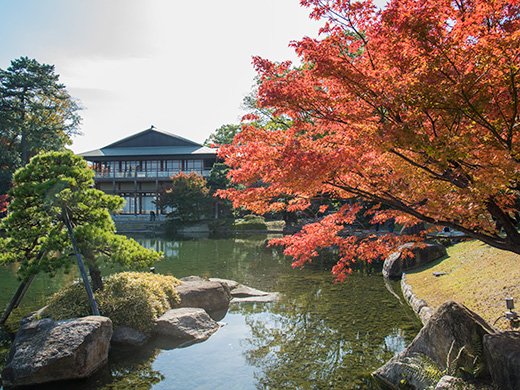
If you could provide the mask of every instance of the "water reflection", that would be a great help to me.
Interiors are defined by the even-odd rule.
[[[278,249],[264,247],[266,237],[257,237],[226,239],[170,240],[153,237],[135,237],[142,245],[165,252],[165,259],[155,265],[157,272],[180,277],[194,275],[232,279],[257,289],[282,292],[282,298],[279,302],[266,304],[242,303],[232,305],[222,322],[227,323],[206,341],[184,348],[165,350],[152,347],[133,353],[112,351],[109,364],[95,377],[73,384],[77,390],[112,389],[223,389],[379,389],[378,385],[371,380],[370,373],[407,345],[418,332],[420,325],[409,308],[400,302],[392,285],[386,286],[382,277],[375,275],[353,275],[344,283],[336,284],[325,264],[317,264],[303,270],[294,270]],[[49,295],[47,290],[35,294]]]
[[[285,297],[279,302],[267,305],[246,306],[242,304],[237,310],[245,316],[246,322],[251,329],[251,336],[243,341],[245,361],[259,369],[255,375],[258,388],[289,389],[374,389],[378,387],[369,374],[396,353],[402,350],[413,338],[417,332],[414,321],[410,321],[408,309],[388,299],[388,293],[381,278],[370,276],[354,276],[344,284],[334,285],[329,275],[320,271],[304,272],[296,276],[280,278],[280,287]]]

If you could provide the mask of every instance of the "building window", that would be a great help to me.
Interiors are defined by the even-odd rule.
[[[193,172],[195,172],[201,174],[202,172],[202,160],[186,160],[186,170],[188,173]]]
[[[135,212],[135,198],[134,194],[126,193],[121,193],[120,195],[125,201],[125,203],[122,210],[122,213],[129,214],[134,214]]]

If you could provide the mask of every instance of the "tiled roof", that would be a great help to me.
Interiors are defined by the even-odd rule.
[[[159,130],[152,126],[150,128],[110,144],[102,148],[82,153],[80,155],[87,159],[91,158],[108,157],[120,157],[127,156],[131,157],[144,156],[178,156],[185,155],[216,155],[216,149],[210,148],[170,133]]]
[[[150,147],[136,147],[114,148],[106,148],[98,149],[86,152],[80,154],[83,158],[104,157],[129,156],[157,156],[180,155],[185,155],[216,154],[216,149],[210,148],[203,146],[152,146]]]

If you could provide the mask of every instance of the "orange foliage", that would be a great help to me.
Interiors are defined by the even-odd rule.
[[[289,62],[277,64],[261,58],[254,58],[254,64],[260,76],[259,104],[293,120],[291,129],[270,131],[245,125],[233,144],[222,148],[220,155],[232,169],[232,181],[248,186],[244,191],[234,189],[221,193],[237,205],[261,213],[288,207],[275,199],[284,196],[293,198],[292,210],[305,209],[313,198],[323,194],[338,199],[362,198],[391,206],[391,212],[374,209],[374,222],[393,217],[404,224],[422,221],[456,229],[498,248],[520,253],[520,236],[514,226],[519,208],[520,142],[519,138],[520,4],[515,0],[467,0],[463,1],[393,0],[382,10],[375,8],[370,1],[350,2],[339,0],[302,0],[301,4],[312,9],[311,17],[326,21],[320,39],[305,38],[292,44],[304,65],[293,68]],[[301,234],[280,240],[299,265],[315,256],[317,248],[334,245],[340,248],[341,260],[334,272],[342,276],[350,262],[359,258],[372,259],[394,248],[402,239],[386,236],[375,239],[358,240],[337,236],[347,219],[352,219],[357,210],[345,205],[340,211],[305,229]],[[497,221],[506,234],[498,235]],[[263,186],[250,187],[259,181]]]

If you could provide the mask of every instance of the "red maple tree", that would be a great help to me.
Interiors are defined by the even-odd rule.
[[[319,249],[333,245],[339,248],[340,259],[333,272],[341,280],[349,270],[351,263],[359,259],[371,260],[384,255],[410,237],[387,235],[360,239],[339,235],[345,225],[353,222],[362,207],[354,199],[368,200],[388,206],[391,210],[375,207],[370,210],[373,224],[391,218],[404,225],[422,222],[455,229],[495,247],[520,254],[520,236],[516,228],[519,209],[520,144],[519,140],[520,2],[516,0],[393,0],[381,11],[369,1],[352,2],[341,0],[302,0],[301,4],[312,9],[311,17],[325,20],[319,39],[305,38],[292,44],[303,64],[294,68],[289,62],[275,63],[256,57],[254,64],[260,76],[258,104],[292,120],[292,128],[267,131],[246,125],[231,145],[220,148],[220,155],[232,169],[231,175],[234,182],[247,185],[244,190],[230,189],[220,194],[257,213],[286,209],[303,210],[309,207],[313,198],[325,195],[344,203],[339,210],[304,228],[302,232],[276,241],[286,246],[286,253],[296,259],[295,265],[302,265],[317,255]]]

